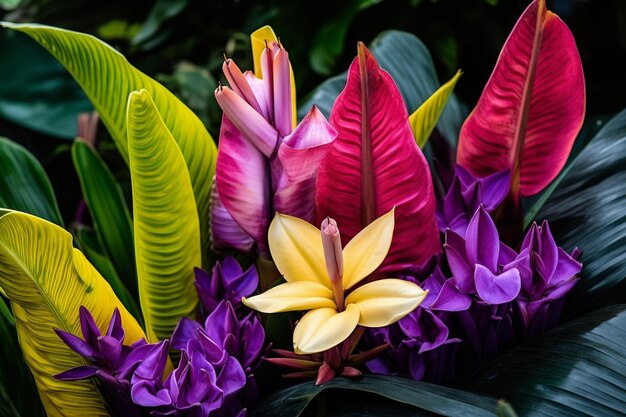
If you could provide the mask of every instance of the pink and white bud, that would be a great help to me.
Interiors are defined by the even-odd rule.
[[[343,274],[343,256],[341,244],[341,236],[335,220],[329,217],[328,217],[321,223],[322,242],[326,265],[330,280],[333,284],[336,282],[341,282]]]
[[[259,113],[262,113],[261,108],[257,100],[251,87],[240,69],[232,59],[225,59],[222,68],[225,76],[231,88],[253,108]]]
[[[274,109],[274,125],[279,133],[284,137],[290,134],[292,130],[292,113],[291,90],[290,65],[288,54],[286,50],[281,47],[275,53],[273,61],[273,69],[272,73],[273,81]]]
[[[215,96],[218,103],[226,116],[245,137],[268,158],[272,157],[276,149],[278,138],[278,132],[269,124],[267,120],[252,107],[241,97],[230,88],[220,86],[215,91]]]
[[[266,101],[266,105],[269,113],[268,115],[269,121],[272,125],[274,122],[274,109],[273,66],[273,53],[267,46],[261,54],[261,59],[262,77]]]

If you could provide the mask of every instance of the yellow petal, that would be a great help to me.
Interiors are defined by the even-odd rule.
[[[409,118],[409,122],[415,138],[416,142],[420,148],[424,147],[431,133],[436,126],[440,116],[445,108],[448,99],[462,73],[459,69],[450,81],[444,84],[423,103]]]
[[[339,344],[347,338],[355,329],[359,320],[359,309],[354,305],[349,305],[344,312],[339,313],[333,308],[321,308],[308,312],[298,323],[294,331],[293,342],[295,354],[310,354],[324,351]]]
[[[391,244],[394,227],[394,208],[389,212],[377,219],[356,235],[346,246],[343,251],[344,259],[344,272],[343,283],[344,289],[349,289],[371,273],[382,263],[388,252]]]
[[[277,213],[269,228],[268,237],[271,254],[277,268],[288,282],[301,281],[310,281],[320,283],[330,289],[330,283],[325,266],[320,230],[305,221],[298,218]]]
[[[276,286],[259,295],[248,298],[243,298],[242,302],[249,307],[255,310],[265,313],[272,313],[288,311],[307,310],[315,309],[324,307],[335,308],[335,303],[333,300],[333,294],[331,290],[318,283],[307,281],[302,281],[298,282],[290,282]]]
[[[268,42],[273,41],[277,42],[277,38],[273,30],[270,26],[266,25],[266,26],[260,28],[255,31],[250,35],[251,41],[251,46],[253,55],[254,69],[254,73],[257,78],[262,78],[260,59],[262,53],[266,46],[266,41]]]
[[[393,323],[399,320],[412,311],[424,300],[428,291],[424,291],[417,285],[407,281],[398,279],[383,279],[366,284],[353,291],[346,299],[347,306],[356,305],[360,312],[359,325],[367,327],[382,327]]]

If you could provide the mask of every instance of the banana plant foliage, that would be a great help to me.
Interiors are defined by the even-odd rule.
[[[165,124],[181,151],[191,179],[204,243],[209,242],[208,222],[211,181],[215,172],[216,146],[212,138],[198,117],[185,105],[163,86],[134,67],[117,51],[95,37],[85,34],[37,24],[18,24],[2,22],[1,26],[27,34],[51,53],[68,70],[85,92],[98,112],[102,121],[112,136],[122,157],[128,162],[129,156],[127,137],[126,104],[130,92],[146,89],[153,98],[156,107],[163,118]]]
[[[117,298],[109,285],[77,249],[73,248],[71,235],[59,227],[47,221],[25,213],[4,210],[0,219],[0,288],[10,300],[22,351],[36,382],[40,396],[48,416],[80,415],[107,416],[108,412],[95,384],[91,381],[67,382],[56,380],[53,376],[76,366],[84,365],[84,361],[66,346],[52,329],[56,328],[72,333],[80,332],[79,307],[84,305],[91,311],[99,327],[104,329],[115,307],[119,308],[126,333],[126,340],[131,343],[145,337],[142,329]]]

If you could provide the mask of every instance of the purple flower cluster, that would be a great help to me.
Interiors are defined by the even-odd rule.
[[[55,376],[63,380],[75,380],[96,377],[101,381],[101,389],[112,414],[122,416],[159,416],[197,417],[246,416],[246,408],[258,399],[258,390],[253,372],[260,363],[265,350],[265,332],[254,313],[239,318],[230,300],[240,302],[241,296],[249,295],[250,284],[241,281],[251,280],[256,288],[256,273],[249,270],[244,273],[234,259],[227,259],[223,264],[218,263],[209,282],[200,279],[197,286],[206,290],[203,300],[207,309],[213,307],[203,325],[186,317],[182,318],[172,336],[171,344],[168,340],[148,345],[144,339],[130,346],[124,345],[124,333],[119,312],[115,310],[106,334],[102,336],[92,316],[86,308],[80,307],[80,317],[83,339],[58,329],[57,334],[70,348],[89,360],[90,365],[77,367]],[[168,351],[170,347],[180,351],[180,360],[177,367],[167,374],[171,367]],[[214,306],[206,303],[214,293],[225,299]]]
[[[195,268],[195,281],[196,289],[204,308],[209,313],[213,311],[222,300],[228,300],[236,309],[240,306],[242,297],[248,297],[253,294],[257,287],[259,281],[258,274],[254,266],[251,266],[245,271],[233,257],[229,256],[222,261],[216,263],[211,274],[199,268]]]
[[[500,241],[498,231],[489,213],[497,207],[508,193],[509,175],[506,171],[481,179],[474,178],[460,167],[456,168],[456,176],[445,198],[438,207],[438,219],[441,230],[445,232],[445,257],[450,278],[445,278],[438,266],[420,285],[430,291],[427,299],[413,312],[395,325],[369,331],[369,344],[389,343],[391,348],[388,354],[367,364],[373,372],[388,374],[404,374],[416,379],[444,382],[453,376],[455,359],[460,340],[471,347],[475,359],[485,359],[518,342],[555,326],[559,320],[564,297],[574,286],[582,266],[576,259],[580,256],[577,249],[570,255],[556,245],[546,221],[540,226],[532,225],[517,252]],[[416,283],[416,278],[404,277]]]

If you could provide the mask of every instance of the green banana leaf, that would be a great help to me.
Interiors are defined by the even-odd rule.
[[[118,275],[109,258],[102,249],[96,232],[83,227],[79,227],[74,230],[74,235],[86,257],[111,286],[113,290],[122,303],[137,320],[143,326],[143,322],[141,312],[135,297],[130,292]]]
[[[51,417],[72,415],[109,416],[95,382],[87,380],[68,382],[56,380],[53,376],[74,367],[84,365],[84,360],[73,352],[62,342],[53,329],[58,328],[74,334],[80,333],[79,309],[81,305],[89,309],[100,328],[106,328],[116,306],[120,311],[126,334],[126,342],[132,343],[145,336],[138,324],[119,301],[108,284],[78,250],[72,247],[72,235],[56,225],[26,213],[3,211],[0,220],[0,287],[11,301],[21,348],[27,363],[34,376],[47,415]]]
[[[85,92],[98,112],[101,119],[113,138],[121,155],[127,162],[129,154],[127,141],[126,106],[128,97],[131,92],[146,89],[153,98],[156,106],[164,122],[181,151],[191,178],[204,245],[208,248],[209,235],[208,231],[209,201],[211,181],[214,175],[217,151],[214,141],[198,117],[166,88],[134,67],[118,52],[103,42],[92,36],[67,30],[36,24],[18,24],[1,22],[0,26],[27,34],[49,51],[68,70]]]
[[[626,332],[626,305],[615,305],[589,314],[550,331],[502,355],[490,362],[480,365],[477,371],[466,377],[464,387],[475,393],[506,398],[520,416],[564,417],[569,416],[623,416],[626,411]]]
[[[93,107],[81,89],[63,67],[42,48],[23,34],[0,29],[0,49],[2,56],[0,63],[0,79],[5,81],[0,84],[0,118],[41,133],[63,139],[71,140],[75,138],[77,133],[77,118],[80,113],[92,111]]]
[[[20,145],[0,136],[0,207],[27,212],[62,226],[63,222],[54,194],[51,184],[41,165],[33,155]]]
[[[357,379],[337,378],[325,384],[318,386],[311,382],[290,386],[264,399],[253,411],[252,416],[257,417],[296,417],[302,415],[305,409],[318,412],[311,415],[362,415],[391,416],[400,415],[423,416],[439,415],[448,416],[472,416],[477,417],[497,415],[497,401],[492,398],[463,391],[398,377],[393,377],[374,375],[367,375]],[[316,402],[316,398],[327,391],[340,391],[333,402],[327,399]],[[352,414],[356,409],[358,414]]]
[[[72,145],[72,157],[80,182],[84,198],[92,218],[97,237],[104,254],[110,261],[124,286],[130,290],[133,297],[137,298],[138,294],[132,228],[132,222],[128,208],[120,187],[116,181],[113,175],[95,149],[85,141],[79,139]]]
[[[132,188],[135,249],[140,303],[149,339],[153,341],[169,338],[181,317],[193,315],[198,302],[198,297],[194,284],[194,268],[201,265],[200,229],[194,201],[190,178],[185,166],[184,158],[161,117],[150,95],[146,90],[130,94],[127,115],[129,155]]]

